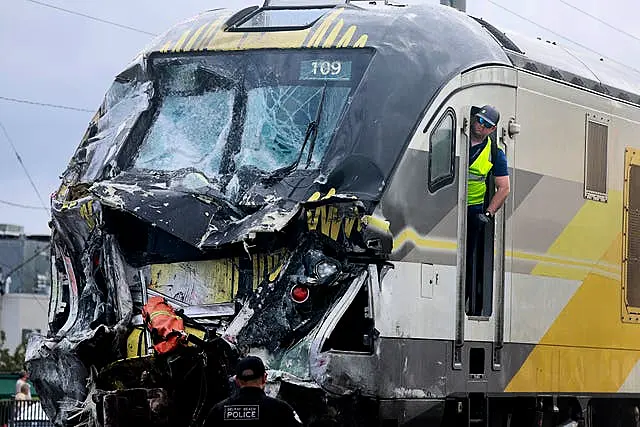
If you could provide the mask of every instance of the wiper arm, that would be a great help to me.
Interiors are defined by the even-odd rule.
[[[296,161],[289,165],[274,171],[264,179],[268,181],[278,178],[287,174],[296,168],[299,164],[306,146],[308,142],[310,142],[309,151],[305,168],[308,168],[311,161],[316,141],[318,134],[319,124],[321,117],[326,91],[326,82],[321,93],[321,97],[314,120],[310,121],[307,126],[304,139]]]
[[[318,107],[314,121],[309,124],[308,130],[311,128],[313,132],[313,136],[310,142],[309,151],[307,161],[305,168],[308,168],[310,164],[315,147],[315,144],[318,134],[319,125],[324,102],[325,98],[326,88],[326,82],[323,89]],[[309,130],[306,135],[304,140],[308,139]],[[302,150],[297,160],[299,161],[302,154]],[[313,123],[313,126],[310,124]]]

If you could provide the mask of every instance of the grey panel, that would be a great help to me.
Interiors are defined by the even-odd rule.
[[[457,205],[452,208],[444,218],[437,225],[432,231],[432,235],[435,237],[446,238],[450,239],[453,238],[457,238],[457,231],[458,211]]]
[[[413,227],[420,235],[427,235],[457,204],[457,185],[456,181],[440,189],[434,193],[430,193],[427,188],[427,170],[428,152],[412,149],[408,149],[400,163],[381,201],[380,207],[384,216],[390,223],[391,231],[395,235],[407,226]],[[456,177],[458,167],[456,163]]]
[[[540,261],[516,259],[515,257],[511,259],[511,262],[506,265],[506,268],[511,268],[507,271],[514,273],[530,274],[533,269]]]
[[[510,168],[509,173],[512,178],[512,183],[513,189],[506,202],[511,206],[508,210],[508,219],[515,212],[524,200],[541,179],[543,175],[528,171]]]
[[[384,217],[389,221],[392,233],[395,237],[407,227],[413,228],[415,232],[422,236],[429,235],[433,228],[441,222],[457,205],[457,180],[433,193],[429,192],[427,185],[428,152],[412,149],[408,149],[395,172],[393,178],[386,191],[378,208]],[[435,262],[424,256],[420,252],[409,255],[416,246],[411,242],[406,242],[403,247],[392,253],[392,260],[405,260],[407,256],[417,261]],[[456,158],[455,174],[457,177],[457,160]],[[452,237],[456,235],[454,230]]]
[[[400,338],[380,338],[376,352],[372,355],[341,353],[328,353],[327,361],[328,365],[327,372],[331,373],[329,381],[332,385],[350,388],[357,387],[366,396],[374,396],[382,399],[397,398],[412,398],[435,399],[459,393],[472,392],[501,393],[524,363],[535,345],[505,343],[502,354],[502,369],[495,372],[492,368],[493,342],[465,342],[463,350],[463,370],[452,370],[453,341]],[[471,365],[470,348],[484,348],[484,377],[473,378],[469,371]]]
[[[544,176],[538,183],[526,196],[510,220],[513,232],[513,250],[528,251],[540,253],[545,253],[576,214],[584,203],[582,183]]]

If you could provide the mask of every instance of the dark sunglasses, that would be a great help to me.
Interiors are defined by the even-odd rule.
[[[477,119],[478,123],[485,127],[485,128],[489,129],[493,127],[494,126],[487,121],[481,117],[477,117]]]

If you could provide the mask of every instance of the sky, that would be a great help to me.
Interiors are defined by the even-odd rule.
[[[262,3],[258,0],[183,0],[179,1],[155,0],[0,0],[0,223],[23,225],[27,234],[49,234],[49,199],[60,183],[60,177],[79,143],[90,120],[114,78],[154,37],[148,33],[160,34],[178,22],[207,10],[220,7],[237,8]],[[467,13],[484,19],[500,29],[553,41],[571,48],[590,49],[605,57],[640,70],[640,32],[636,19],[640,6],[635,0],[466,0]],[[76,108],[84,111],[11,101],[5,98]],[[113,23],[107,23],[63,11],[49,6],[66,9]],[[404,0],[405,3],[439,3],[439,0]],[[18,162],[16,151],[23,163]]]

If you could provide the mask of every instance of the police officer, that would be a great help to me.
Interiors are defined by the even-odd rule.
[[[510,191],[510,183],[506,155],[491,139],[489,135],[494,132],[500,117],[499,113],[493,106],[485,105],[476,111],[472,119],[470,130],[469,165],[468,174],[467,245],[467,298],[469,298],[476,282],[475,254],[479,239],[485,225],[494,218],[495,214],[503,205]],[[496,191],[486,209],[484,209],[484,204],[486,189],[486,178],[491,171],[493,174]]]
[[[302,427],[302,422],[291,406],[282,400],[269,397],[264,392],[267,376],[264,364],[260,358],[253,356],[249,356],[240,360],[236,368],[235,381],[240,388],[234,395],[216,404],[210,412],[204,425],[210,427],[216,426],[231,425],[239,427],[246,426],[258,427],[265,426]]]

